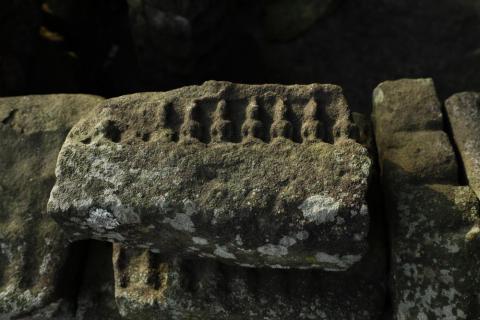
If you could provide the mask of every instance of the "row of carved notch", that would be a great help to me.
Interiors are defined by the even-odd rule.
[[[325,129],[323,124],[318,118],[318,106],[315,100],[311,97],[304,110],[301,131],[302,141],[315,141],[324,140],[324,133]],[[226,101],[222,99],[217,104],[213,117],[213,121],[210,130],[211,142],[225,142],[232,141],[233,131],[233,126],[232,121],[228,119],[227,112],[227,105]],[[260,118],[260,108],[255,97],[250,99],[250,101],[246,109],[246,118],[241,128],[242,140],[260,139],[261,140],[265,139],[266,130]],[[277,99],[274,108],[273,122],[270,129],[270,135],[272,139],[284,138],[287,139],[292,139],[293,131],[293,125],[287,118],[288,109],[283,99]],[[202,134],[202,127],[200,122],[196,117],[199,105],[195,99],[187,108],[185,113],[183,122],[180,128],[179,139],[181,141],[201,140]],[[161,106],[160,121],[159,125],[166,129],[168,125],[167,122],[167,109],[170,105],[166,104]]]

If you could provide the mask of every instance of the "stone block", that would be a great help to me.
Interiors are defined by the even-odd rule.
[[[59,227],[45,212],[50,191],[54,184],[56,159],[61,146],[68,132],[76,121],[102,99],[98,97],[83,95],[46,95],[20,97],[0,98],[0,276],[0,318],[4,319],[28,314],[49,304],[55,304],[59,287],[63,285],[59,283],[67,256],[68,241]]]
[[[190,256],[211,257],[242,266],[289,268],[320,268],[339,271],[345,270],[361,259],[367,248],[369,216],[365,197],[371,172],[371,161],[365,148],[349,138],[353,126],[349,119],[349,110],[339,87],[331,85],[282,86],[278,85],[241,85],[212,81],[199,86],[186,87],[168,92],[137,94],[108,100],[90,117],[81,122],[71,131],[60,153],[56,171],[57,182],[51,193],[49,211],[73,239],[91,238],[113,241],[166,253]]]
[[[445,105],[454,140],[460,154],[469,184],[480,199],[480,93],[466,92],[454,95],[445,101]]]

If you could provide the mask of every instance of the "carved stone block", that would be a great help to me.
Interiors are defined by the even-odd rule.
[[[49,211],[74,239],[91,238],[107,240],[150,249],[157,252],[215,258],[242,266],[288,268],[320,268],[338,271],[345,270],[361,259],[366,250],[369,216],[365,197],[371,172],[371,161],[365,148],[348,137],[353,127],[349,119],[349,111],[340,88],[332,85],[283,86],[279,85],[241,85],[212,81],[199,86],[186,87],[168,92],[136,94],[108,100],[93,114],[73,128],[59,154],[56,172],[57,180],[49,202]]]

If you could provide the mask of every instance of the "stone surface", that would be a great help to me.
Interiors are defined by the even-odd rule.
[[[466,92],[456,94],[446,100],[445,105],[452,131],[454,140],[460,154],[469,184],[480,199],[480,93]]]
[[[384,190],[391,249],[393,318],[398,320],[417,319],[475,319],[479,317],[478,289],[479,279],[476,271],[479,267],[477,231],[480,214],[479,203],[469,186],[459,186],[458,171],[454,152],[447,135],[443,130],[441,107],[431,80],[415,80],[406,79],[380,84],[374,92],[374,123]]]
[[[61,146],[69,130],[80,117],[102,99],[97,97],[82,95],[48,95],[22,97],[0,98],[0,201],[0,318],[5,319],[15,316],[20,316],[45,307],[43,315],[57,310],[60,289],[63,284],[59,283],[67,256],[67,240],[55,222],[46,215],[46,207],[50,191],[54,183],[54,172],[56,159]]]
[[[285,86],[273,85],[251,86],[219,82],[208,82],[203,85],[182,88],[171,92],[138,94],[108,100],[97,112],[74,128],[62,148],[56,170],[57,181],[49,202],[49,211],[74,239],[91,238],[113,241],[168,252],[215,258],[241,265],[278,267],[323,268],[327,270],[345,270],[361,259],[367,247],[369,216],[365,197],[371,172],[371,161],[365,148],[348,137],[352,129],[348,109],[340,88],[330,85]]]
[[[372,119],[376,125],[375,129],[376,139],[379,149],[383,149],[387,146],[391,147],[403,139],[394,138],[394,133],[405,131],[409,131],[442,130],[443,124],[441,108],[441,104],[437,96],[432,78],[431,79],[404,79],[393,81],[387,81],[383,82],[376,87],[373,92],[373,106]]]
[[[372,118],[375,129],[375,137],[377,145],[380,165],[385,179],[392,175],[392,180],[409,180],[413,183],[458,183],[458,169],[453,148],[447,135],[443,130],[443,119],[440,101],[438,100],[432,79],[402,79],[395,81],[387,81],[378,85],[373,94],[373,111]]]
[[[386,149],[381,149],[382,159],[382,167],[385,179],[394,180],[402,180],[409,181],[413,183],[454,183],[458,181],[458,168],[453,148],[446,133],[440,130],[433,131],[399,132],[391,136],[397,140],[393,147]]]
[[[383,310],[384,300],[384,289],[380,282],[374,282],[363,274],[354,272],[346,276],[342,273],[336,273],[313,270],[283,270],[244,268],[226,265],[210,259],[185,260],[154,253],[147,250],[129,249],[114,244],[115,295],[120,312],[126,319],[199,319],[203,320],[256,319],[261,320],[304,319],[378,319]]]
[[[391,223],[392,253],[393,297],[396,319],[402,320],[413,319],[475,319],[480,316],[477,302],[479,278],[478,274],[479,262],[479,241],[466,241],[467,235],[480,216],[479,202],[468,186],[428,185],[416,186],[406,184],[395,188],[395,192],[390,192],[388,197],[389,219]]]

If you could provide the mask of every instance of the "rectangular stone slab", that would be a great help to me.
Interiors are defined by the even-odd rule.
[[[380,84],[374,92],[374,107],[375,133],[378,144],[379,156],[382,167],[382,182],[389,230],[391,257],[392,308],[395,319],[478,319],[478,239],[479,203],[469,186],[458,186],[458,168],[453,148],[445,131],[441,130],[443,121],[440,106],[431,80],[419,80],[403,79]]]
[[[391,227],[393,294],[394,313],[397,319],[478,319],[478,284],[480,279],[478,274],[479,248],[478,241],[467,240],[472,229],[479,216],[479,203],[469,186],[427,185],[420,186],[404,185],[395,187],[395,193],[389,191],[388,196],[389,217]]]
[[[369,218],[365,197],[371,172],[371,161],[365,148],[348,137],[351,127],[348,109],[339,87],[328,85],[289,86],[271,85],[239,85],[223,82],[208,82],[201,86],[187,87],[168,92],[130,95],[106,101],[93,116],[79,123],[71,132],[61,150],[56,169],[57,182],[51,193],[48,210],[73,238],[96,238],[147,248],[157,252],[210,257],[245,266],[287,268],[321,268],[334,271],[345,270],[361,259],[366,249]]]
[[[445,106],[447,111],[448,117],[455,142],[461,156],[469,184],[480,199],[480,94],[472,92],[457,93],[445,101]]]
[[[71,94],[65,95],[42,95],[0,98],[0,319],[18,319],[22,317],[33,319],[33,313],[50,305],[54,307],[60,299],[58,287],[60,281],[67,281],[68,277],[61,277],[69,253],[68,240],[59,226],[45,213],[50,191],[54,184],[54,175],[56,159],[63,142],[72,126],[84,115],[103,99],[95,96]]]

